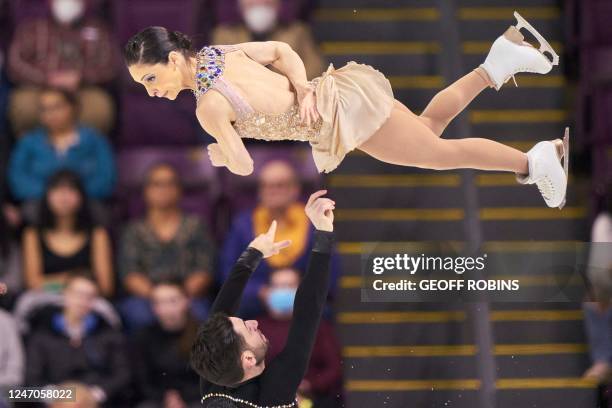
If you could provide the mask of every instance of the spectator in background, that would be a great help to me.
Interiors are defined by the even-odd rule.
[[[77,101],[74,94],[63,90],[48,88],[40,93],[40,99],[36,105],[40,107],[42,127],[22,137],[17,144],[10,158],[8,179],[13,195],[19,200],[24,201],[39,200],[43,195],[48,177],[59,169],[68,168],[79,174],[89,197],[95,199],[104,199],[110,196],[113,190],[116,176],[115,164],[112,151],[106,139],[93,129],[77,124]]]
[[[0,0],[0,49],[3,51],[6,47],[8,43],[8,38],[12,31],[12,24],[9,6],[9,0]]]
[[[300,20],[308,23],[312,18],[314,12],[318,6],[319,0],[281,0],[277,17],[280,24],[292,22],[296,20]],[[211,16],[210,20],[220,24],[229,25],[244,21],[240,15],[238,0],[206,0],[204,4],[205,9]]]
[[[83,0],[48,0],[52,17],[25,22],[17,27],[10,47],[9,60],[9,75],[18,88],[13,91],[11,98],[10,117],[16,134],[21,134],[34,126],[38,118],[37,103],[41,87],[50,86],[78,92],[81,108],[80,113],[82,122],[99,129],[103,133],[108,133],[114,120],[114,108],[110,95],[100,87],[113,79],[116,74],[117,60],[109,29],[101,22],[92,20],[85,17],[87,2]]]
[[[27,343],[26,382],[28,386],[43,386],[51,384],[57,385],[67,381],[75,381],[86,386],[96,401],[109,407],[124,406],[117,403],[129,387],[131,375],[125,340],[121,332],[111,326],[99,315],[93,312],[93,304],[98,294],[97,286],[90,276],[83,274],[73,274],[68,278],[64,292],[64,309],[53,314],[49,320],[34,329]]]
[[[336,338],[333,327],[328,321],[322,320],[318,331],[307,372],[298,390],[298,398],[311,400],[314,408],[333,408],[341,406],[342,373],[339,341]],[[257,318],[260,330],[265,334],[269,341],[269,349],[266,355],[266,363],[268,363],[284,349],[291,324],[294,298],[300,282],[300,273],[294,269],[285,268],[273,271],[270,276],[269,284],[267,288],[265,301],[268,312],[264,315]]]
[[[3,399],[6,394],[7,389],[14,388],[22,385],[24,378],[24,354],[20,336],[15,323],[11,315],[3,310],[0,310],[0,382],[0,406],[2,406]]]
[[[69,170],[61,170],[53,175],[49,182],[44,200],[40,208],[40,224],[36,227],[27,227],[23,234],[23,252],[24,272],[27,288],[35,289],[59,290],[65,282],[69,271],[84,269],[92,271],[104,297],[113,294],[114,280],[110,239],[106,230],[93,224],[88,209],[87,200],[78,176]]]
[[[185,214],[180,207],[181,193],[180,178],[175,168],[168,164],[157,164],[150,169],[145,177],[144,194],[146,213],[144,217],[130,223],[122,235],[119,258],[119,271],[125,288],[130,296],[121,303],[121,311],[128,327],[132,329],[152,324],[154,319],[149,300],[155,283],[161,279],[176,279],[181,281],[188,296],[191,300],[192,311],[197,318],[202,320],[206,318],[210,302],[209,291],[213,279],[212,270],[214,255],[214,249],[205,226],[197,217]]]
[[[301,193],[301,186],[297,175],[290,163],[282,160],[274,160],[265,164],[259,173],[258,204],[253,210],[244,211],[235,218],[227,235],[221,256],[221,270],[223,279],[227,278],[232,267],[244,248],[258,235],[266,231],[272,220],[278,220],[277,235],[279,240],[291,239],[292,244],[280,253],[263,260],[259,265],[248,282],[242,298],[239,315],[245,318],[253,318],[265,311],[262,301],[265,297],[266,284],[271,270],[280,268],[293,267],[299,270],[306,270],[308,258],[311,248],[313,231],[304,211],[304,205],[298,201]],[[332,283],[332,293],[334,292],[339,274],[339,257],[333,253],[331,259]]]
[[[5,206],[0,199],[0,281],[7,285],[7,292],[0,297],[0,306],[9,309],[16,295],[20,293],[23,288],[21,262],[21,253],[17,243],[18,241],[15,235],[15,227],[17,226],[12,224],[10,213],[13,207]]]
[[[309,27],[300,21],[293,21],[287,24],[280,24],[279,19],[281,0],[239,0],[239,7],[243,22],[239,25],[219,25],[213,31],[211,37],[211,44],[233,44],[252,41],[263,41],[272,40],[286,42],[298,53],[305,65],[307,77],[311,79],[322,74],[323,68],[323,60]]]
[[[136,368],[136,375],[144,400],[137,408],[195,407],[200,406],[199,377],[191,368],[189,363],[190,349],[196,336],[199,322],[190,315],[188,295],[180,281],[167,280],[155,284],[151,293],[151,299],[156,321],[153,325],[142,330],[136,337],[135,344]]]
[[[8,103],[9,87],[7,80],[4,73],[4,55],[3,50],[0,49],[0,135],[3,139],[2,146],[5,147],[6,145],[7,132],[6,115]]]
[[[612,381],[612,307],[611,303],[612,295],[612,254],[609,249],[612,242],[612,186],[609,187],[607,201],[607,208],[597,216],[592,227],[591,242],[588,265],[588,278],[593,292],[590,301],[584,303],[585,323],[589,342],[592,365],[585,373],[585,377],[596,379],[599,383],[606,383]]]
[[[49,404],[49,408],[98,408],[99,405],[89,387],[79,382],[69,382],[60,383],[58,387],[65,388],[74,388],[75,397],[75,401],[71,401],[67,402],[59,400]]]

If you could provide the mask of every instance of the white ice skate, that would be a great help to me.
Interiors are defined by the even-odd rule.
[[[514,15],[517,20],[516,26],[510,26],[507,31],[494,42],[486,58],[484,63],[480,65],[487,73],[497,91],[512,77],[516,86],[516,81],[514,75],[521,72],[530,72],[534,73],[545,74],[551,71],[553,65],[558,65],[559,57],[547,41],[523,18],[515,11]],[[537,39],[540,44],[539,50],[535,48],[524,40],[524,36],[520,31],[521,28],[525,28]],[[550,53],[552,60],[546,56],[545,52]]]
[[[569,155],[569,128],[566,128],[563,140],[557,139],[550,141],[543,141],[538,143],[527,152],[529,172],[530,174],[524,175],[516,173],[516,180],[522,184],[536,184],[546,203],[550,207],[556,207],[562,209],[566,201],[566,195],[568,175]],[[561,166],[560,160],[563,156],[563,166]],[[559,147],[562,147],[562,152],[559,152]]]

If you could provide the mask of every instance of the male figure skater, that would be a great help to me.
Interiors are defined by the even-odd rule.
[[[264,365],[268,342],[255,320],[245,321],[233,315],[238,308],[242,292],[251,274],[262,259],[273,255],[289,245],[290,241],[274,242],[276,221],[272,222],[269,231],[255,238],[240,256],[212,306],[211,316],[200,328],[192,349],[191,363],[193,367],[201,376],[200,384],[203,406],[208,407],[230,408],[235,407],[284,408],[297,407],[296,393],[306,371],[328,292],[330,276],[329,259],[334,236],[333,231],[333,210],[336,204],[331,199],[322,197],[327,190],[320,190],[311,195],[305,207],[305,212],[315,228],[314,242],[307,268],[295,297],[293,319],[285,348],[269,365]]]

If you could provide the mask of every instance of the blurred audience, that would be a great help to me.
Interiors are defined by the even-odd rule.
[[[8,43],[8,38],[12,30],[12,26],[13,22],[11,18],[9,6],[10,0],[0,0],[0,49],[3,50],[5,49]]]
[[[17,85],[11,96],[10,117],[15,133],[21,134],[34,126],[38,118],[37,103],[41,87],[50,86],[61,88],[78,93],[80,102],[80,117],[82,122],[91,125],[107,135],[114,120],[114,106],[109,93],[100,87],[115,78],[117,68],[116,47],[109,30],[101,21],[86,18],[85,13],[88,1],[84,0],[49,0],[50,17],[31,20],[17,26],[10,48],[8,65],[10,77]]]
[[[95,401],[108,407],[125,406],[117,403],[123,399],[130,384],[131,374],[126,342],[122,333],[113,327],[100,315],[93,312],[93,305],[98,295],[98,289],[91,276],[84,274],[72,274],[67,280],[64,292],[64,304],[63,309],[54,313],[43,323],[34,329],[27,342],[26,385],[34,386],[58,385],[67,381],[75,381],[86,385]]]
[[[299,20],[306,22],[310,21],[313,14],[317,6],[318,0],[282,0],[279,7],[278,18],[280,24],[287,24]],[[243,21],[240,11],[239,0],[207,0],[205,3],[206,11],[213,16],[211,20],[219,24],[231,25]]]
[[[74,389],[75,397],[75,401],[61,401],[51,402],[49,405],[50,408],[98,408],[99,406],[90,388],[85,384],[78,382],[69,381],[57,385],[62,388],[70,388]]]
[[[189,310],[189,298],[182,283],[178,281],[169,280],[159,282],[152,287],[151,299],[156,322],[138,333],[135,340],[136,376],[144,401],[137,408],[195,407],[200,406],[199,377],[191,368],[189,363],[190,349],[198,329],[198,321],[191,316]]]
[[[281,23],[279,16],[281,5],[281,0],[239,0],[239,8],[242,19],[242,24],[235,25],[221,24],[212,31],[211,44],[233,44],[251,41],[264,41],[273,40],[288,43],[302,59],[306,68],[307,77],[311,79],[320,75],[323,70],[323,59],[309,27],[302,22],[294,20],[285,24]]]
[[[2,49],[0,49],[0,137],[5,138],[7,131],[7,124],[6,115],[8,103],[9,85],[4,73],[5,57]],[[5,146],[5,143],[2,143],[2,146]]]
[[[610,247],[612,240],[612,188],[608,189],[607,208],[597,216],[592,227],[591,244],[587,271],[593,298],[584,304],[585,322],[589,342],[592,365],[585,373],[585,377],[593,378],[602,383],[612,382],[612,254]]]
[[[262,167],[259,174],[258,203],[254,209],[241,212],[234,220],[226,237],[220,261],[222,278],[226,279],[235,261],[252,240],[256,236],[266,231],[272,220],[276,220],[278,225],[276,234],[278,241],[290,239],[293,243],[278,254],[265,259],[259,265],[248,282],[243,296],[239,313],[241,317],[251,318],[265,312],[261,300],[265,298],[265,287],[271,270],[286,267],[294,267],[299,270],[306,270],[308,258],[312,243],[312,229],[304,211],[304,204],[298,202],[302,188],[296,172],[289,162],[281,160],[272,160]],[[332,276],[332,296],[336,287],[340,269],[338,255],[334,253],[331,260]]]
[[[74,93],[54,88],[47,88],[40,93],[40,99],[34,104],[40,108],[42,127],[27,134],[20,139],[10,157],[8,179],[13,194],[16,199],[24,201],[39,200],[43,195],[48,177],[59,169],[68,168],[78,173],[81,178],[88,196],[93,199],[104,199],[110,196],[115,185],[116,172],[113,153],[106,139],[93,129],[78,124],[76,112],[78,108]]]
[[[4,310],[0,310],[0,344],[0,405],[7,389],[21,386],[23,382],[25,369],[23,345],[13,317]]]
[[[184,213],[180,207],[181,193],[180,177],[176,169],[168,164],[157,164],[150,169],[145,177],[144,194],[146,213],[144,217],[130,223],[121,237],[119,259],[119,272],[129,297],[122,302],[121,310],[128,326],[133,329],[151,324],[154,318],[149,301],[155,282],[168,278],[180,280],[188,296],[191,300],[192,311],[198,319],[204,320],[208,313],[210,289],[213,277],[214,246],[209,238],[208,229],[199,218]]]
[[[314,408],[333,408],[342,406],[341,390],[342,386],[342,373],[340,347],[332,326],[330,322],[322,319],[318,331],[307,372],[298,390],[300,400],[310,400]],[[265,302],[268,312],[258,318],[259,328],[269,338],[269,350],[266,356],[267,363],[281,352],[285,346],[291,324],[294,298],[300,282],[300,273],[293,268],[283,268],[272,272],[267,286]]]
[[[39,225],[26,228],[23,234],[23,253],[24,273],[27,289],[42,289],[56,291],[62,288],[69,271],[80,269],[92,270],[103,296],[109,296],[113,293],[114,281],[111,244],[107,231],[103,228],[95,225],[92,221],[86,196],[78,175],[69,170],[60,170],[50,178],[44,200],[40,207]]]
[[[7,292],[0,297],[0,307],[9,308],[14,300],[15,296],[20,293],[23,288],[23,284],[21,264],[21,254],[16,237],[16,228],[20,218],[14,214],[15,210],[12,206],[5,204],[0,199],[0,282],[3,282],[7,288]]]

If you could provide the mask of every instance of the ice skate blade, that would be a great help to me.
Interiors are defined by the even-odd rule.
[[[545,55],[544,52],[549,52],[552,57],[551,65],[558,65],[559,61],[559,57],[547,40],[545,40],[541,34],[532,26],[515,10],[514,16],[517,20],[517,25],[515,26],[519,32],[521,28],[524,28],[530,32],[538,41],[540,45],[539,50],[541,53]]]

